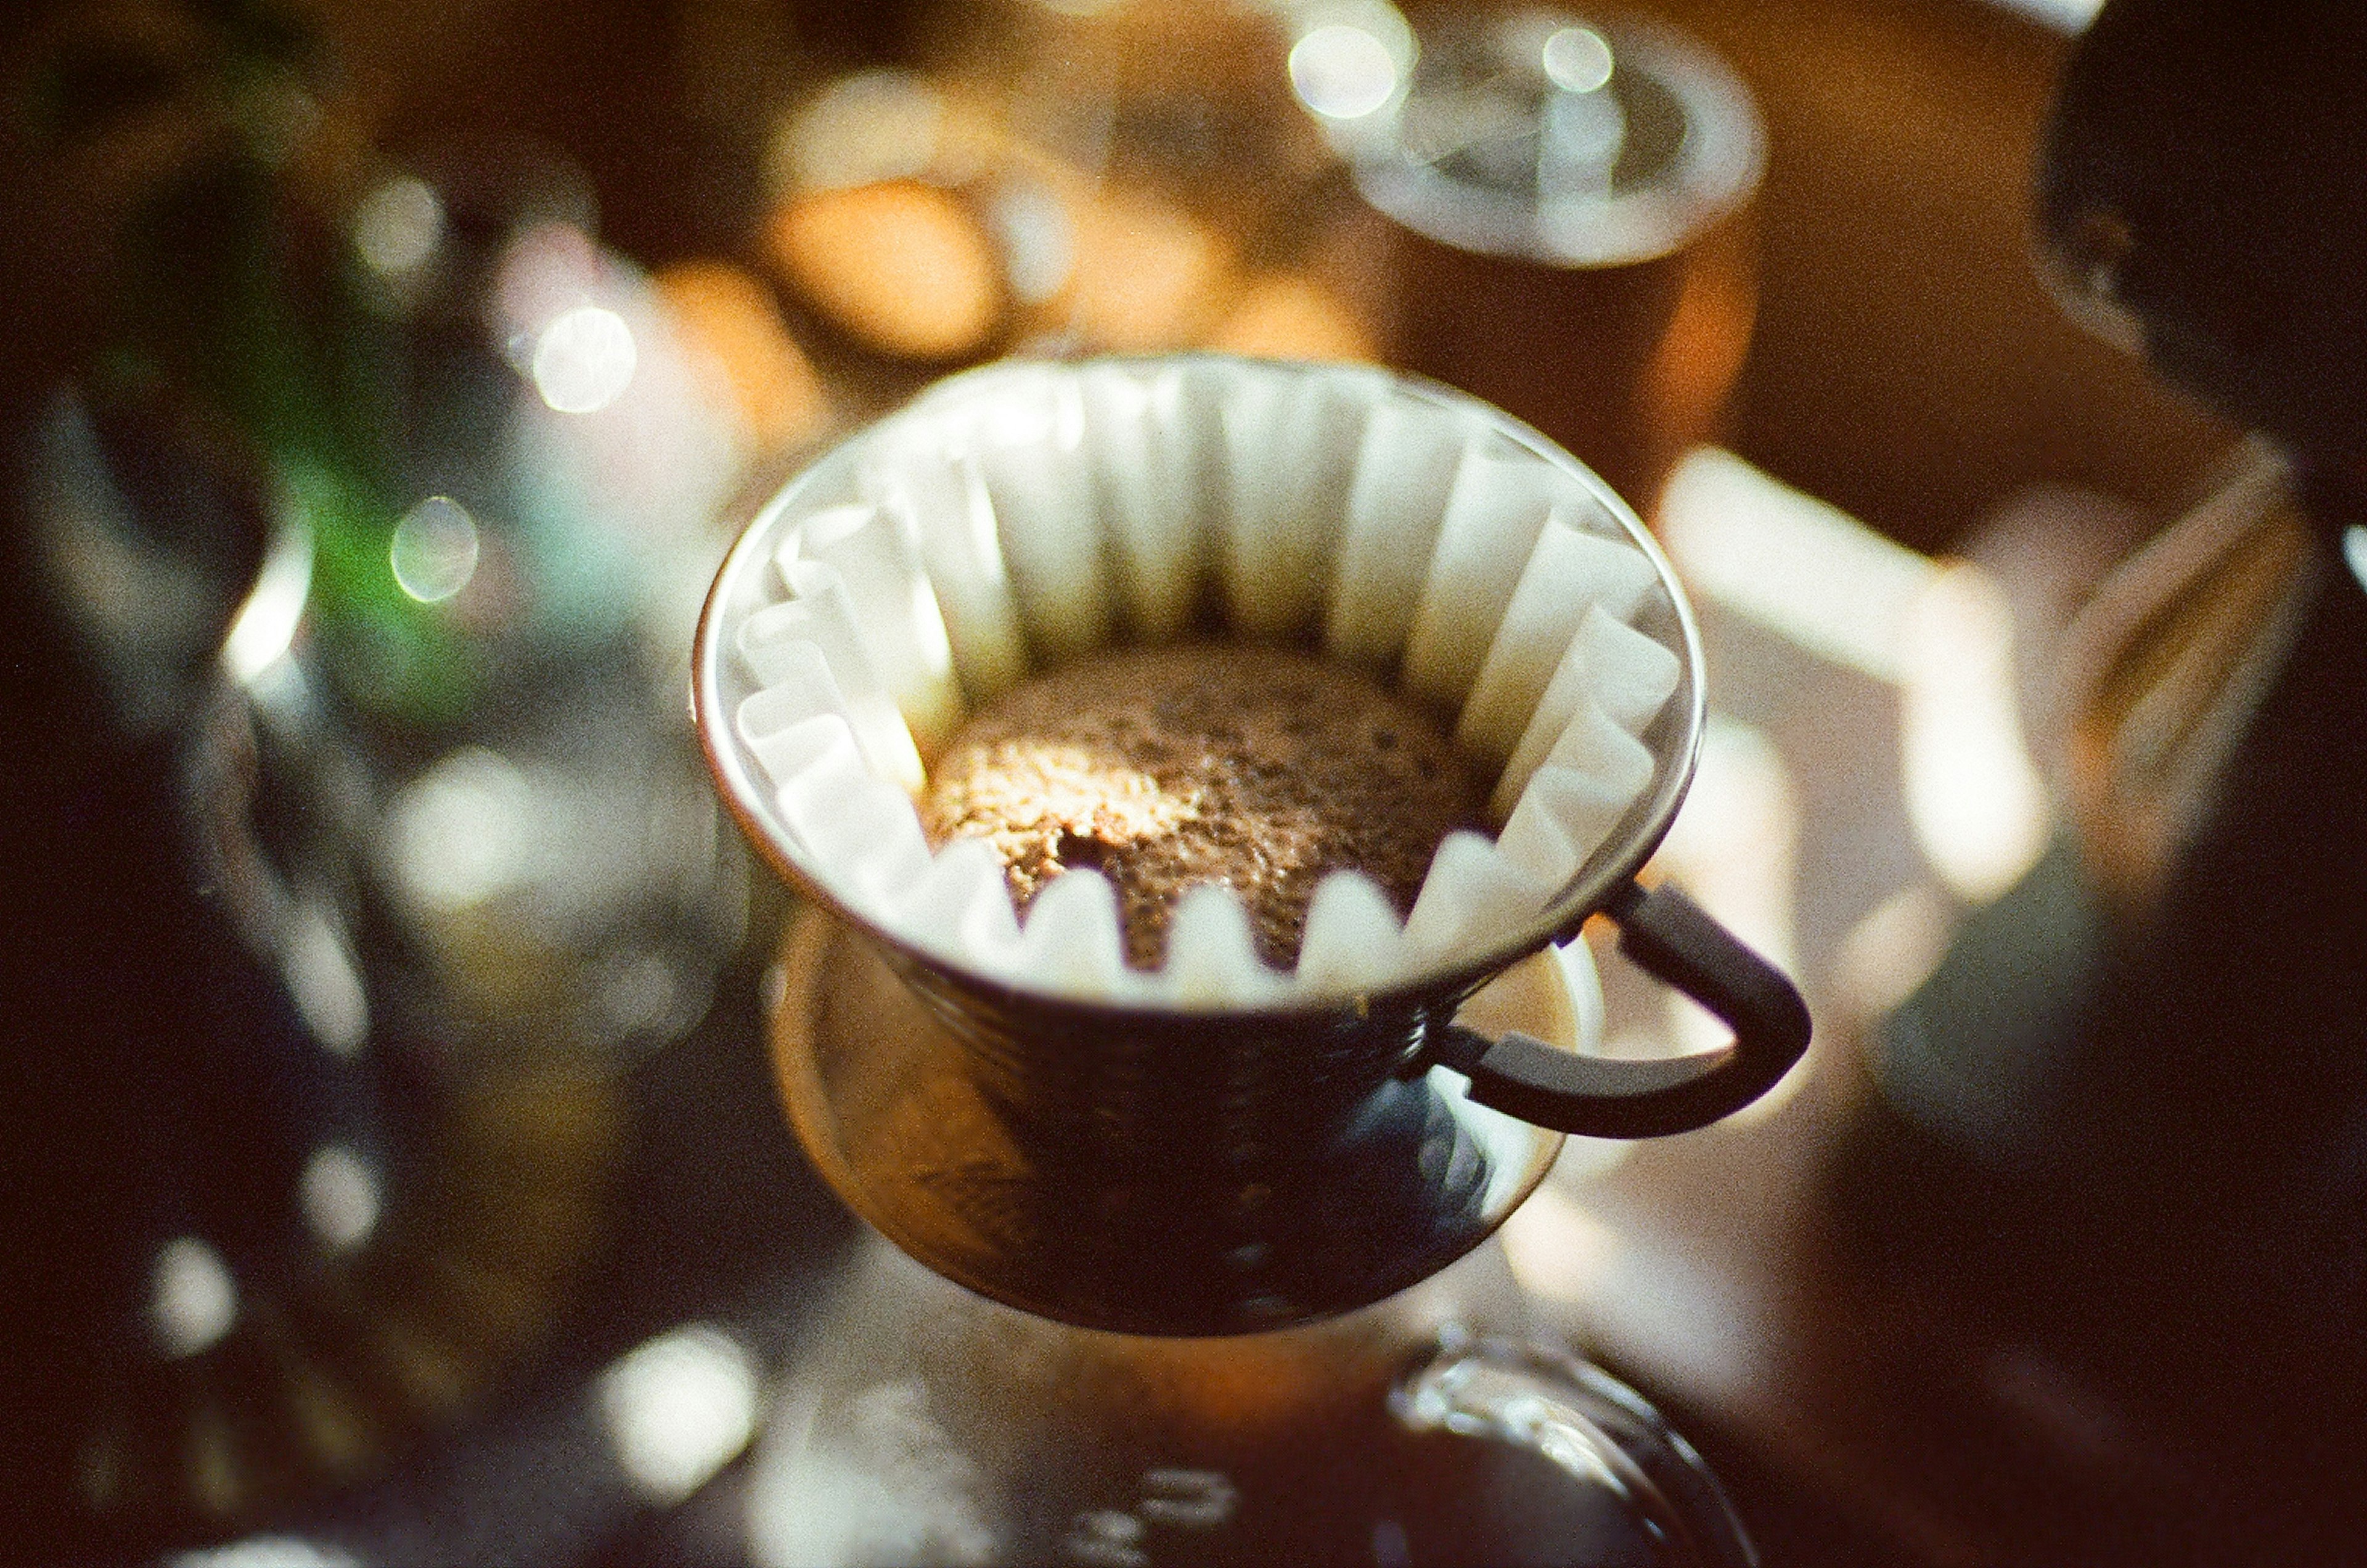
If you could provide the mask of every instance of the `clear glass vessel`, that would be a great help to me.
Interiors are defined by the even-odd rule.
[[[1269,1563],[1721,1565],[1757,1562],[1742,1529],[1701,1460],[1634,1393],[1563,1349],[1519,1335],[1520,1295],[1493,1247],[1386,1302],[1304,1328],[1214,1339],[1118,1336],[1072,1328],[971,1296],[875,1237],[852,1265],[785,1382],[746,1484],[748,1545],[766,1568],[931,1563],[1198,1564]]]
[[[1395,229],[1402,300],[1391,360],[1468,389],[1533,423],[1594,468],[1649,517],[1666,475],[1689,446],[1715,438],[1752,332],[1758,287],[1753,198],[1764,163],[1764,134],[1750,91],[1711,51],[1671,28],[1631,17],[1595,18],[1544,6],[1414,8],[1420,54],[1398,96],[1349,119],[1318,114],[1347,146],[1360,193]]]

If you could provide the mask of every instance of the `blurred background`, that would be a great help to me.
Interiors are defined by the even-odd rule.
[[[2264,1439],[2214,1492],[2214,1420],[2155,1394],[2192,1376],[2089,1355],[2096,1337],[1920,1274],[1930,1241],[1867,1259],[1852,1202],[1931,1156],[1863,1152],[1869,1114],[1939,1138],[1973,1111],[1864,1066],[1880,1022],[1933,975],[1961,923],[2040,875],[2078,819],[2108,877],[2159,848],[2110,829],[2154,795],[2077,764],[2100,698],[2063,671],[2106,665],[2097,584],[2201,499],[2279,484],[2273,456],[2067,317],[2033,265],[2033,183],[2050,100],[2090,10],[2074,0],[1653,0],[1608,11],[1336,0],[1237,4],[546,0],[33,0],[0,19],[0,331],[6,497],[9,1299],[8,1548],[34,1558],[244,1562],[747,1561],[732,1483],[775,1368],[854,1228],[807,1172],[775,1109],[759,1025],[783,902],[719,818],[684,714],[687,656],[705,585],[753,508],[806,459],[946,372],[1002,355],[1211,349],[1415,368],[1496,400],[1599,467],[1649,519],[1704,605],[1715,717],[1699,784],[1659,867],[1804,978],[1821,1027],[1812,1061],[1751,1122],[1637,1152],[1579,1147],[1507,1237],[1521,1282],[1710,1451],[1775,1562],[2100,1561],[2206,1536],[2278,1459]],[[2233,645],[2272,621],[2293,557],[2245,531],[2205,564]],[[1614,1045],[1647,1052],[1697,1039],[1703,1021],[1613,976]]]

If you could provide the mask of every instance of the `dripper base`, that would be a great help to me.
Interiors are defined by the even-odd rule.
[[[1310,1122],[1307,1136],[1249,1164],[1133,1127],[1121,1136],[1056,1143],[1032,1134],[981,1082],[977,1056],[900,978],[878,946],[811,907],[792,918],[784,942],[785,986],[770,1026],[775,1071],[792,1122],[821,1174],[855,1211],[918,1261],[975,1292],[1034,1314],[1082,1326],[1136,1334],[1201,1336],[1259,1332],[1307,1323],[1382,1300],[1444,1268],[1488,1237],[1545,1176],[1562,1139],[1467,1100],[1460,1079],[1444,1072],[1380,1083],[1349,1118]],[[1458,1017],[1492,1033],[1514,1029],[1565,1049],[1577,1048],[1579,1016],[1559,961],[1548,951],[1516,964],[1466,1003]]]

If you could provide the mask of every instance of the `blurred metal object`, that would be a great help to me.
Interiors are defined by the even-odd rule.
[[[22,872],[44,886],[28,1020],[45,1070],[8,1135],[33,1233],[10,1271],[36,1350],[28,1396],[2,1425],[37,1556],[142,1551],[217,1536],[365,1476],[470,1411],[547,1337],[572,1280],[614,1221],[607,1184],[625,1139],[627,1071],[698,1021],[746,925],[744,867],[694,768],[663,664],[689,632],[675,581],[704,586],[708,522],[747,446],[715,412],[638,274],[590,240],[588,191],[563,159],[471,151],[404,170],[368,155],[298,74],[286,18],[264,5],[195,18],[177,43],[196,108],[221,122],[158,163],[115,219],[107,349],[53,388],[8,471],[10,651],[28,682]]]
[[[2082,39],[2062,81],[2039,173],[2038,214],[2045,271],[2071,311],[2172,382],[2317,462],[2347,466],[2356,483],[2367,460],[2367,398],[2361,395],[2356,367],[2367,359],[2367,296],[2357,285],[2367,249],[2367,166],[2346,153],[2367,140],[2367,109],[2355,87],[2367,48],[2367,15],[2339,0],[2303,0],[2236,26],[2217,8],[2191,0],[2118,0],[2105,6]]]
[[[2117,570],[2070,628],[2064,695],[2076,854],[2040,879],[2056,891],[1986,911],[1969,926],[1930,990],[1893,1021],[1890,1068],[1901,1103],[1921,1103],[1957,1072],[1981,1077],[1989,1038],[2011,1036],[2043,1074],[1991,1108],[2006,1122],[1988,1146],[2076,1167],[2092,1163],[2144,1188],[2167,1144],[2225,1156],[2222,1195],[2241,1201],[2264,1150],[2294,1179],[2348,1190],[2351,1123],[2367,1099],[2360,1029],[2367,843],[2355,806],[2367,774],[2355,701],[2367,671],[2367,595],[2358,568],[2367,398],[2344,367],[2367,350],[2367,317],[2353,279],[2367,264],[2367,206],[2358,170],[2308,151],[2367,138],[2367,113],[2349,84],[2367,63],[2367,23],[2349,6],[2297,6],[2251,29],[2232,29],[2193,0],[2116,0],[2084,38],[2062,87],[2039,180],[2046,262],[2071,305],[2169,378],[2265,431],[2206,500]],[[2029,940],[2009,926],[2055,929],[2057,960],[2011,980]],[[1968,1005],[1984,989],[2012,1003]]]
[[[2112,0],[2082,40],[2063,83],[2039,180],[2046,265],[2071,308],[2166,378],[2261,432],[2203,501],[2116,569],[2068,629],[2064,673],[2071,831],[2023,883],[1966,919],[1931,977],[1885,1021],[1874,1076],[1896,1122],[1868,1119],[1851,1198],[1871,1235],[1916,1247],[1915,1266],[1948,1275],[1959,1245],[2026,1271],[2026,1331],[2047,1356],[2143,1413],[2131,1425],[2166,1448],[2209,1453],[2216,1483],[2269,1540],[2355,1537],[2355,1501],[2326,1484],[2367,1444],[2367,1422],[2343,1391],[2358,1381],[2367,1077],[2367,729],[2359,720],[2367,679],[2367,393],[2354,370],[2367,348],[2367,184],[2347,149],[2367,139],[2367,20],[2352,6],[2297,5],[2238,27],[2202,0]],[[1950,1213],[1979,1211],[1979,1240]]]
[[[1764,136],[1750,93],[1716,58],[1681,35],[1644,21],[1594,21],[1554,9],[1418,14],[1419,58],[1399,94],[1356,116],[1328,115],[1353,162],[1358,189],[1401,231],[1395,361],[1467,389],[1527,420],[1594,468],[1648,515],[1669,470],[1686,449],[1713,437],[1748,344],[1756,301],[1756,252],[1750,208],[1764,163]]]
[[[253,568],[243,601],[179,600],[185,621],[210,616],[214,631],[161,642],[139,585],[150,567],[177,560],[235,572],[255,518],[189,433],[135,422],[106,443],[79,400],[62,397],[23,493],[44,590],[17,607],[46,642],[37,667],[55,714],[21,805],[40,827],[43,870],[65,880],[35,945],[62,960],[28,1003],[50,1046],[40,1100],[8,1134],[31,1190],[23,1329],[47,1347],[7,1427],[22,1540],[68,1556],[203,1539],[374,1471],[421,1431],[467,1408],[527,1345],[600,1226],[606,1169],[621,1128],[613,1072],[581,1052],[515,1038],[493,1047],[438,1005],[451,994],[391,954],[368,854],[369,772],[291,659],[312,576],[309,539],[283,532]],[[182,510],[162,516],[117,476],[147,468],[174,475]]]
[[[2066,780],[2084,864],[2118,913],[2137,919],[2153,914],[2199,831],[2226,792],[2248,786],[2225,775],[2233,754],[2279,664],[2289,655],[2297,618],[2316,585],[2303,564],[2310,550],[2310,525],[2292,493],[2290,464],[2257,441],[2223,488],[2118,568],[2075,622],[2062,675],[2062,701],[2069,716]]]
[[[2282,846],[2260,842],[2262,875],[2310,885],[2321,865],[2351,860],[2360,848],[2349,800],[2341,625],[2359,619],[2356,527],[2367,479],[2367,401],[2355,370],[2367,357],[2367,302],[2356,282],[2367,261],[2367,171],[2327,152],[2367,140],[2367,111],[2352,86],[2367,58],[2367,17],[2335,3],[2289,6],[2254,28],[2230,31],[2209,7],[2178,0],[2120,0],[2103,10],[2065,73],[2039,174],[2042,267],[2072,314],[2173,382],[2261,433],[2212,495],[2119,570],[2074,627],[2069,781],[2086,865],[2124,920],[2148,922],[2191,894],[2183,885],[2221,840],[2250,838],[2239,821],[2260,815],[2323,817],[2292,850],[2307,866],[2283,866]]]

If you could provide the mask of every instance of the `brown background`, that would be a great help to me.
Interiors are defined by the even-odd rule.
[[[2091,485],[2163,511],[2182,499],[2230,434],[2063,320],[2029,262],[2028,193],[2033,152],[2067,40],[2041,25],[1972,0],[1660,0],[1650,7],[1722,51],[1760,95],[1772,149],[1761,217],[1763,265],[1758,333],[1742,377],[1731,441],[1750,458],[1920,547],[1944,547],[2003,497],[2038,480]],[[766,115],[817,65],[894,54],[912,32],[910,6],[841,7],[766,0],[458,0],[402,6],[315,0],[364,125],[391,147],[481,130],[537,135],[567,149],[594,176],[606,236],[648,263],[736,246],[753,211]],[[20,151],[5,192],[14,243],[5,281],[11,355],[28,367],[68,353],[88,271],[76,240],[108,186],[92,166],[28,165]],[[57,6],[19,15],[17,55],[51,17],[119,8]]]

